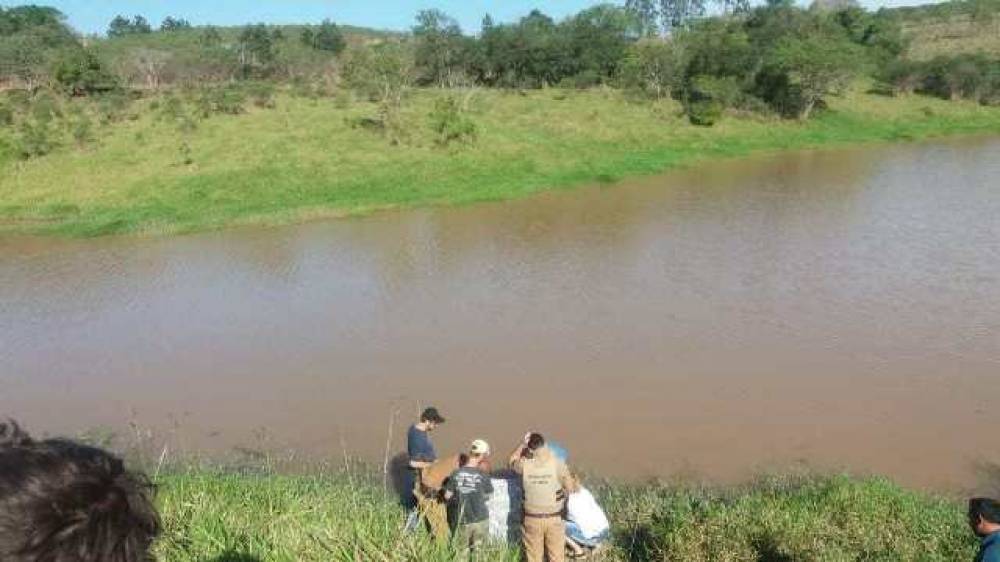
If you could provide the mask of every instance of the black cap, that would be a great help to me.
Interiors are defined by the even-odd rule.
[[[428,421],[436,423],[445,423],[445,418],[441,416],[441,415],[435,407],[427,407],[423,412],[421,416],[421,421]]]

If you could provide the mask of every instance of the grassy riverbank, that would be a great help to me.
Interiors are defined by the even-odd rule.
[[[26,161],[0,161],[0,231],[81,236],[128,233],[157,234],[212,229],[236,225],[289,223],[319,217],[361,214],[380,209],[506,199],[594,182],[611,183],[626,177],[761,152],[926,138],[941,135],[1000,131],[1000,109],[917,96],[894,98],[864,93],[861,88],[831,102],[831,109],[806,123],[752,116],[730,116],[711,129],[688,125],[675,101],[630,103],[622,93],[609,90],[582,91],[542,90],[520,94],[486,90],[468,94],[469,116],[479,130],[475,142],[442,149],[434,144],[428,116],[441,91],[417,91],[406,105],[403,118],[409,132],[404,144],[392,147],[380,134],[350,124],[377,112],[369,103],[338,104],[331,100],[279,95],[275,109],[250,108],[246,115],[211,117],[187,132],[159,117],[148,100],[134,103],[128,119],[101,129],[100,140],[81,148],[65,145],[47,155]]]
[[[661,485],[588,485],[598,493],[613,522],[613,546],[604,559],[611,561],[814,561],[943,561],[971,560],[977,547],[965,524],[964,507],[958,502],[901,488],[884,479],[856,479],[840,476],[768,478],[740,488],[710,489]],[[453,559],[453,552],[422,535],[401,534],[404,512],[374,477],[342,474],[327,476],[254,476],[197,471],[160,477],[159,502],[166,530],[156,549],[160,560],[175,562],[328,561],[440,561]],[[517,550],[494,545],[484,559],[517,561]]]

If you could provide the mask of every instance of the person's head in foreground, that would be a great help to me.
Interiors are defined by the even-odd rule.
[[[974,498],[969,501],[968,517],[970,526],[975,534],[980,537],[985,537],[1000,532],[1000,502],[987,498]]]
[[[103,450],[62,439],[35,441],[12,421],[0,422],[0,559],[4,562],[136,562],[152,560],[149,550],[160,529],[158,516],[151,501],[153,487],[144,476],[128,472],[120,459]]]
[[[435,407],[427,407],[422,413],[420,419],[420,424],[425,431],[432,431],[439,425],[444,423],[445,419]]]

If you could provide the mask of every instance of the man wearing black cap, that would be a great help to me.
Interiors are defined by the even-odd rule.
[[[407,436],[407,451],[409,459],[409,465],[413,473],[414,485],[414,494],[417,504],[415,513],[427,520],[433,534],[440,538],[447,538],[449,531],[445,506],[435,495],[436,490],[431,490],[424,486],[422,475],[423,471],[431,467],[437,459],[437,454],[429,435],[438,425],[446,421],[435,407],[427,407],[421,415],[419,422],[409,428]]]

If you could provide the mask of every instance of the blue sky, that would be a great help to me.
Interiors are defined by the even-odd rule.
[[[488,12],[498,21],[511,21],[538,7],[549,15],[559,18],[600,2],[595,0],[324,0],[257,0],[253,1],[221,0],[29,0],[14,2],[0,0],[0,5],[32,3],[56,7],[67,15],[72,26],[85,33],[104,33],[109,22],[116,14],[143,15],[156,26],[168,15],[184,17],[194,24],[236,25],[254,22],[279,23],[297,23],[318,22],[327,17],[339,23],[387,29],[401,30],[410,28],[417,10],[427,8],[438,8],[458,19],[465,31],[477,31],[483,15]],[[870,8],[927,3],[923,0],[861,0],[862,4]]]

